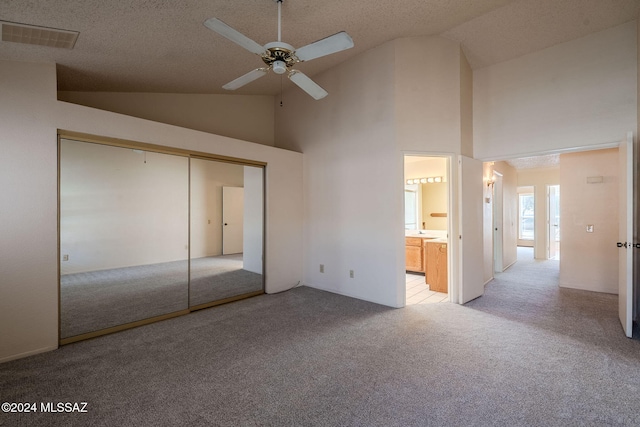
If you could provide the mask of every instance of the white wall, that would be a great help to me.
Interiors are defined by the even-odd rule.
[[[438,37],[413,37],[394,40],[395,56],[395,95],[396,121],[395,125],[397,142],[401,150],[420,152],[431,151],[453,153],[461,153],[461,99],[461,56],[460,45],[453,41]],[[467,90],[465,99],[470,100]]]
[[[304,151],[305,226],[304,230],[305,254],[303,283],[310,286],[391,306],[400,306],[404,304],[398,297],[404,238],[402,157],[396,148],[394,134],[394,43],[390,42],[362,54],[320,75],[314,76],[314,80],[329,92],[329,96],[320,101],[315,101],[297,88],[285,92],[285,106],[276,108],[276,145]],[[324,274],[319,271],[319,264],[324,264]],[[349,278],[349,270],[354,270],[354,278]]]
[[[57,176],[56,97],[56,85],[55,64],[24,63],[0,61],[0,91],[3,101],[0,113],[0,145],[2,152],[0,159],[0,237],[0,362],[6,360],[57,348],[58,339]]]
[[[67,130],[267,162],[266,239],[266,292],[278,292],[294,285],[301,279],[302,251],[302,155],[298,153],[89,108],[56,100],[55,64],[0,61],[0,91],[5,102],[0,110],[0,145],[4,153],[0,158],[0,207],[2,218],[0,222],[0,341],[0,362],[56,348],[58,339],[57,184],[57,129]]]
[[[474,158],[473,137],[473,72],[460,46],[460,96],[461,144],[461,154],[468,157]]]
[[[615,247],[618,240],[618,149],[608,149],[560,155],[560,229],[561,237],[559,286],[618,294],[618,258],[620,251]],[[587,178],[591,176],[603,176],[603,184],[587,184]],[[594,232],[588,234],[585,227],[590,224],[594,226]]]
[[[137,93],[93,92],[76,92],[60,91],[57,96],[59,100],[182,127],[267,145],[274,146],[274,96],[263,96],[220,94]]]
[[[523,169],[517,171],[517,186],[530,186],[534,187],[535,210],[534,231],[534,259],[547,259],[547,247],[548,243],[547,222],[548,206],[547,187],[551,185],[559,185],[560,181],[560,176],[559,167],[545,168]]]
[[[636,22],[632,21],[623,25],[475,71],[473,84],[474,98],[474,154],[477,158],[488,160],[619,141],[627,131],[637,129],[637,75]]]

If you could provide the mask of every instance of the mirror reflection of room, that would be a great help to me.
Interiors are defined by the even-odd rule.
[[[188,309],[188,157],[179,156],[62,139],[60,143],[60,324],[62,339]]]
[[[263,288],[263,238],[263,168],[195,158],[191,160],[191,257],[190,306],[195,307],[243,294],[261,292]]]
[[[263,293],[264,201],[264,167],[124,147],[64,139],[60,139],[60,339],[63,344],[199,309]]]
[[[449,189],[447,179],[447,158],[441,157],[405,156],[405,247],[406,269],[406,305],[448,301],[448,229]]]

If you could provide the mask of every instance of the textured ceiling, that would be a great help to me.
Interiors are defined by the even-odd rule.
[[[544,168],[559,167],[560,154],[549,154],[549,155],[545,155],[515,159],[507,160],[506,162],[513,167],[518,170],[523,169]]]
[[[15,0],[1,0],[0,5],[0,20],[78,31],[80,35],[73,51],[0,41],[0,60],[55,61],[58,65],[58,90],[196,93],[227,93],[220,86],[263,64],[259,58],[204,27],[202,22],[209,17],[217,17],[261,44],[277,40],[277,7],[274,0]],[[472,65],[476,68],[503,61],[635,19],[638,15],[640,0],[400,0],[392,1],[352,0],[283,0],[283,41],[298,47],[345,29],[351,35],[356,45],[353,49],[297,65],[300,70],[312,76],[364,51],[398,37],[439,34],[460,41]],[[235,92],[245,94],[277,94],[281,89],[280,76],[269,75]],[[285,77],[284,84],[292,85]]]
[[[638,0],[517,0],[442,33],[443,36],[460,42],[472,68],[479,68],[511,59],[621,24],[637,17],[640,3]]]

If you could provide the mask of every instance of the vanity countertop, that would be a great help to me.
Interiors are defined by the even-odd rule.
[[[419,238],[426,239],[431,242],[446,243],[447,243],[447,239],[446,237],[442,237],[434,234],[428,233],[410,233],[412,234],[407,233],[404,237]]]

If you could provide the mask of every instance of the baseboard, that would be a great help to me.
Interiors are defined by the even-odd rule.
[[[5,357],[0,359],[0,363],[2,363],[23,358],[42,353],[50,351],[57,350],[59,346],[50,346],[37,349]]]
[[[347,297],[361,300],[393,308],[402,308],[403,306],[399,307],[383,302],[372,299],[364,298],[361,296],[354,295],[347,292],[342,291],[335,289],[317,286],[313,284],[309,283],[303,282],[303,286],[305,286],[319,290],[328,292]]]
[[[485,286],[490,282],[495,279],[494,278],[493,276],[485,282],[483,286]]]
[[[618,295],[618,289],[614,286],[607,288],[584,287],[584,286],[575,285],[571,283],[566,283],[562,282],[558,284],[560,288],[579,290],[584,291],[601,293],[614,295]]]
[[[509,264],[505,267],[503,268],[502,272],[506,271],[509,268],[514,265],[517,261],[517,258],[516,260]]]

